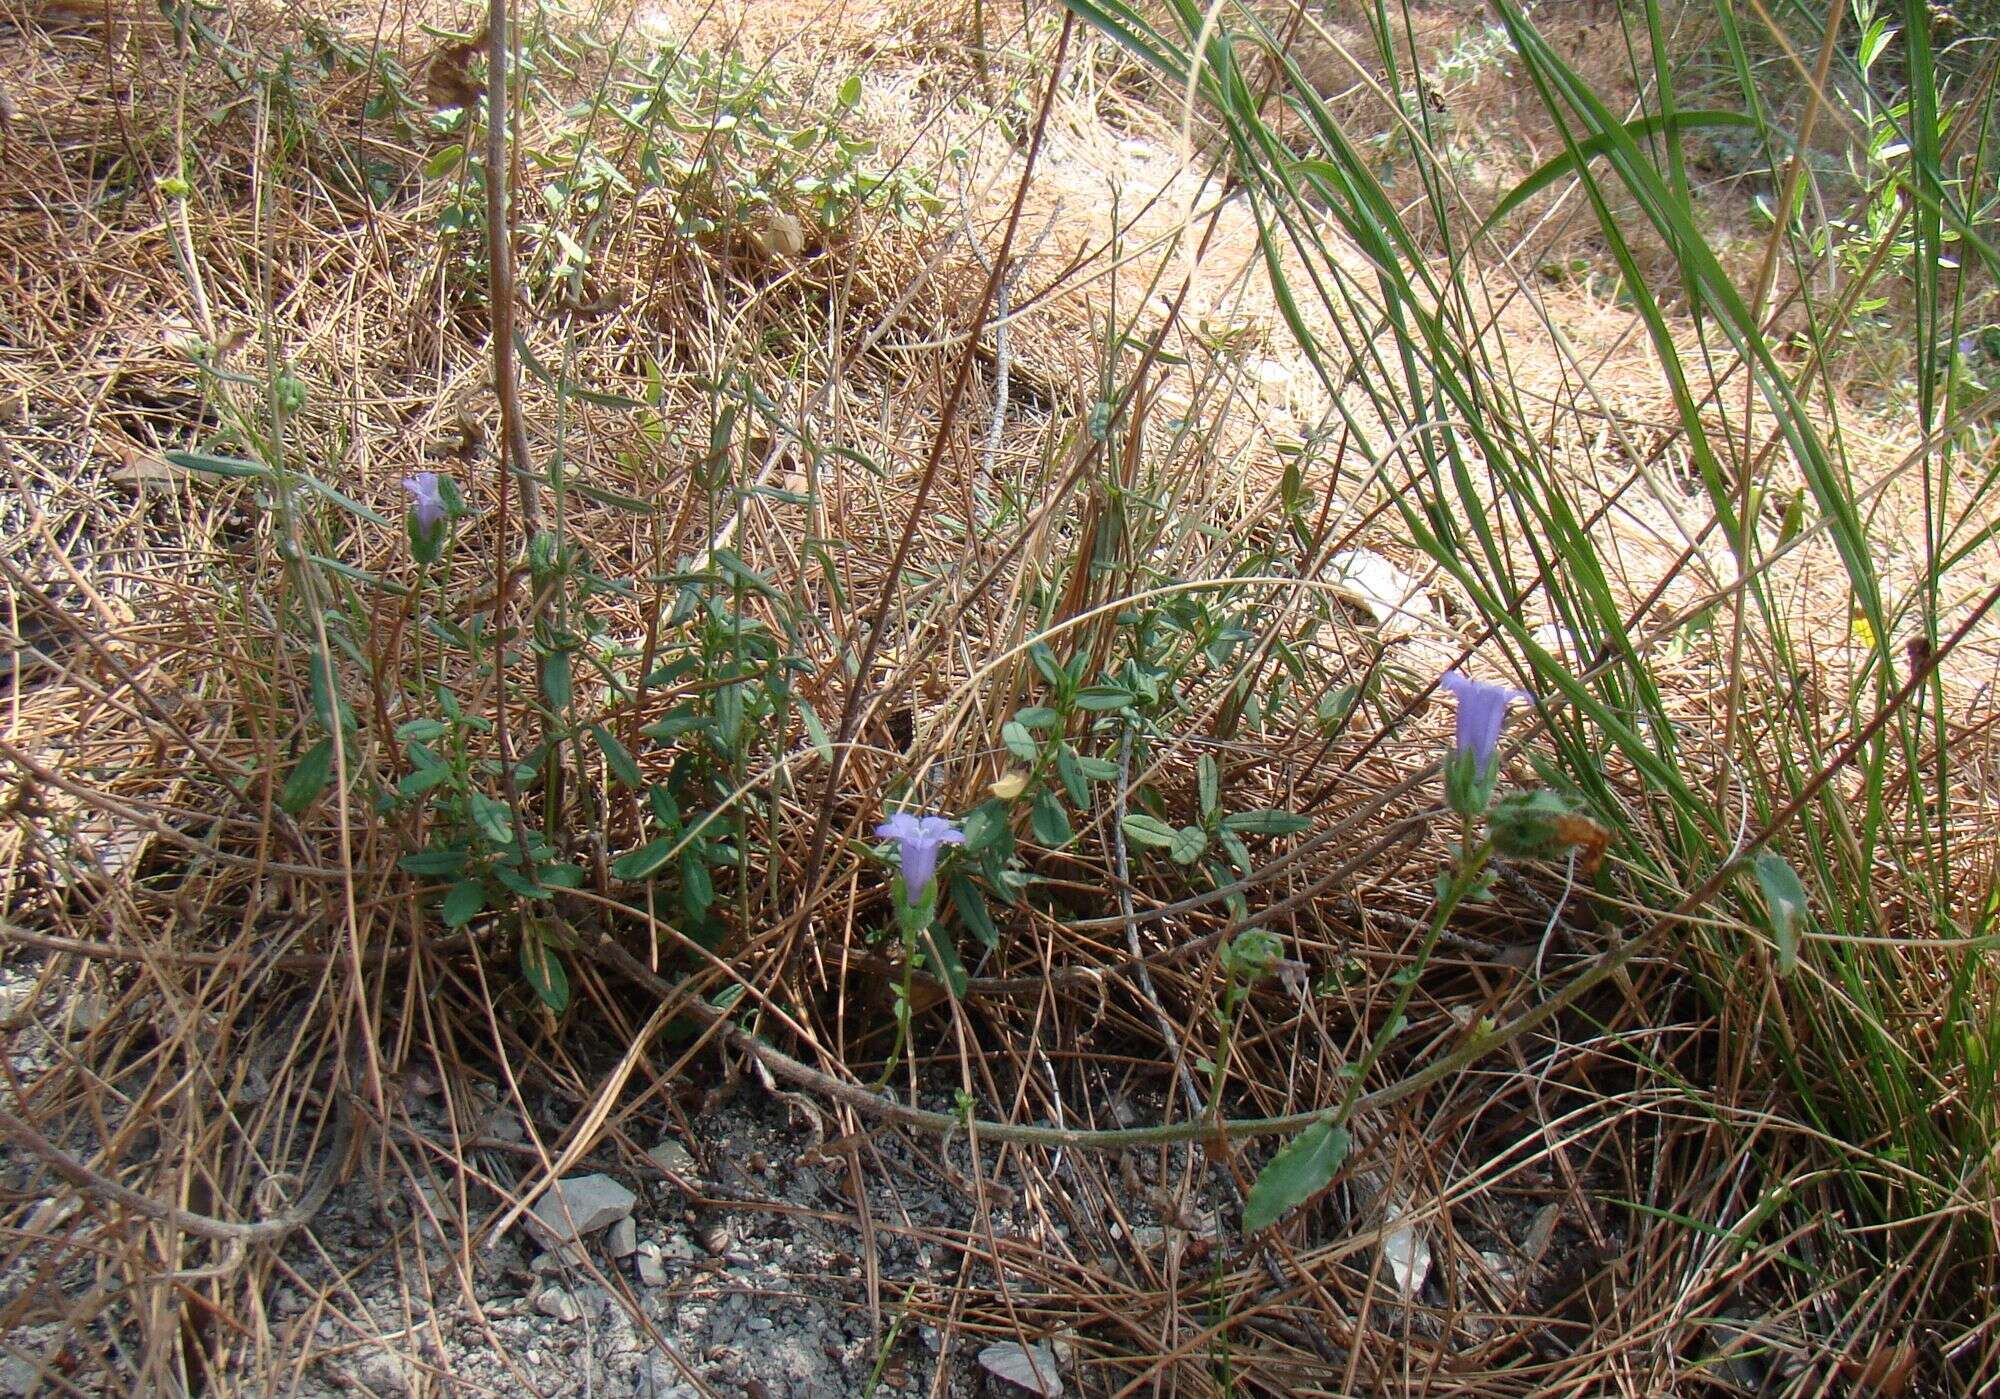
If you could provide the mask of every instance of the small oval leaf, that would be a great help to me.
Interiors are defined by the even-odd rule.
[[[567,1009],[570,999],[570,987],[563,962],[541,937],[531,934],[523,936],[520,953],[520,965],[524,976],[545,1006],[558,1015]]]
[[[1305,1202],[1331,1183],[1348,1153],[1351,1144],[1348,1132],[1325,1118],[1307,1128],[1281,1149],[1263,1169],[1246,1197],[1243,1218],[1244,1233],[1253,1234],[1277,1222],[1289,1210]]]
[[[1800,938],[1809,910],[1807,894],[1797,875],[1782,857],[1766,850],[1755,857],[1753,869],[1772,921],[1780,976],[1789,977],[1796,968]]]
[[[1165,822],[1143,813],[1130,813],[1122,819],[1121,826],[1127,838],[1135,844],[1160,849],[1171,849],[1179,837],[1179,833]]]
[[[1190,825],[1182,828],[1177,832],[1169,851],[1170,857],[1177,863],[1184,865],[1193,864],[1207,848],[1208,840],[1207,834],[1198,827]]]
[[[621,857],[612,864],[611,871],[614,877],[622,881],[635,882],[649,878],[668,862],[678,841],[675,836],[662,836],[644,846]]]

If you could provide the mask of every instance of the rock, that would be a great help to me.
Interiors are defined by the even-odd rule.
[[[1365,550],[1353,550],[1334,553],[1327,565],[1328,580],[1343,596],[1351,599],[1366,610],[1387,639],[1394,639],[1408,635],[1434,616],[1422,583],[1381,555]]]
[[[687,1382],[681,1369],[664,1353],[653,1351],[646,1358],[640,1368],[636,1393],[639,1399],[697,1399],[702,1391]]]
[[[991,1375],[1045,1399],[1059,1399],[1065,1392],[1054,1355],[1047,1347],[1039,1344],[1024,1346],[1018,1342],[1008,1341],[989,1345],[978,1354],[979,1365]]]
[[[584,1311],[575,1296],[566,1289],[559,1286],[545,1286],[536,1293],[533,1299],[537,1311],[559,1322],[572,1323],[581,1319]]]
[[[1130,1228],[1129,1239],[1135,1249],[1148,1253],[1155,1252],[1164,1247],[1166,1236],[1165,1228],[1157,1225],[1134,1225]]]
[[[99,993],[93,990],[84,992],[76,997],[70,1008],[69,1029],[72,1036],[84,1035],[100,1027],[108,1019],[109,1013],[105,998]]]
[[[648,1152],[649,1159],[663,1172],[694,1178],[698,1175],[697,1165],[690,1151],[675,1138],[667,1138]]]
[[[560,1180],[537,1201],[523,1220],[530,1232],[550,1248],[574,1241],[630,1216],[635,1202],[635,1194],[605,1174],[594,1174]]]
[[[368,1393],[378,1396],[394,1396],[405,1395],[411,1392],[409,1368],[404,1358],[395,1352],[387,1349],[378,1349],[363,1354],[356,1363],[354,1374],[356,1380]]]
[[[0,1395],[13,1396],[23,1396],[37,1391],[38,1373],[34,1365],[19,1357],[9,1356],[0,1359]]]
[[[628,1215],[612,1224],[606,1234],[605,1246],[608,1256],[615,1259],[629,1257],[636,1251],[638,1244],[635,1221]]]
[[[1406,1299],[1413,1299],[1429,1277],[1433,1259],[1431,1250],[1419,1229],[1406,1221],[1407,1210],[1400,1204],[1392,1202],[1386,1209],[1384,1222],[1388,1225],[1380,1244],[1383,1258],[1401,1295]]]
[[[649,1242],[638,1244],[635,1253],[635,1265],[639,1281],[645,1286],[657,1288],[667,1285],[668,1276],[663,1264],[659,1246]]]
[[[504,1105],[495,1108],[483,1124],[482,1135],[499,1142],[518,1143],[526,1140],[525,1128],[519,1115]]]
[[[585,1260],[582,1250],[577,1244],[565,1244],[546,1252],[537,1253],[529,1265],[530,1271],[537,1276],[547,1276],[564,1272],[581,1267]]]

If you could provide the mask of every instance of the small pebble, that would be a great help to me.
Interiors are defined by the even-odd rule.
[[[696,1240],[705,1251],[711,1254],[721,1254],[730,1246],[731,1234],[726,1224],[712,1223],[702,1226],[696,1233]]]
[[[582,1309],[576,1298],[568,1291],[560,1287],[545,1287],[534,1298],[536,1309],[544,1315],[560,1322],[570,1323],[580,1320],[583,1314]]]
[[[649,1158],[660,1170],[694,1178],[698,1173],[696,1162],[690,1151],[675,1138],[667,1138],[647,1153]]]
[[[645,1286],[657,1288],[667,1285],[668,1276],[661,1259],[659,1246],[648,1242],[639,1244],[635,1252],[635,1265],[639,1281]]]
[[[681,1261],[692,1261],[695,1256],[694,1246],[685,1236],[676,1234],[669,1236],[659,1248],[660,1253],[664,1258]]]

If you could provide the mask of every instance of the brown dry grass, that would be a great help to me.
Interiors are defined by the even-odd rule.
[[[592,883],[573,905],[575,1007],[560,1023],[535,1010],[499,921],[448,937],[397,856],[424,843],[422,818],[328,797],[290,819],[273,803],[308,730],[314,653],[331,639],[365,738],[343,759],[359,777],[394,781],[403,762],[387,738],[445,662],[405,595],[286,566],[286,545],[409,585],[401,536],[310,499],[183,473],[158,455],[259,415],[268,378],[283,368],[309,387],[284,440],[301,469],[393,520],[410,470],[452,469],[478,510],[437,589],[504,620],[497,414],[475,256],[437,231],[449,184],[414,173],[436,149],[369,132],[358,75],[307,81],[301,121],[182,56],[157,22],[15,8],[0,75],[15,110],[0,188],[8,463],[6,627],[19,639],[0,752],[10,773],[0,877],[17,968],[5,1106],[91,1173],[67,1189],[13,1175],[0,1327],[58,1390],[259,1392],[300,1371],[324,1343],[265,1307],[313,1244],[309,1224],[282,1250],[235,1236],[336,1176],[428,1182],[460,1243],[456,1273],[422,1285],[471,1291],[476,1231],[583,1153],[641,1170],[639,1131],[739,1051],[660,1042],[656,987],[633,972],[671,933],[635,917],[605,864],[640,838],[641,805],[596,770],[580,771],[561,818]],[[743,239],[689,240],[645,200],[605,235],[583,294],[530,298],[526,341],[598,390],[634,394],[657,365],[657,402],[640,416],[521,386],[534,452],[562,451],[574,482],[654,503],[644,516],[571,495],[562,527],[602,576],[634,585],[592,603],[610,642],[655,646],[677,569],[723,538],[784,597],[750,605],[769,624],[804,615],[801,692],[823,716],[861,714],[835,784],[799,727],[774,742],[785,780],[762,770],[725,958],[791,1051],[829,1074],[880,1052],[885,968],[861,937],[889,896],[862,843],[892,783],[908,780],[933,808],[964,810],[1006,766],[997,730],[1034,683],[1015,646],[1057,622],[1085,649],[1109,644],[1107,605],[1160,569],[1199,579],[1225,539],[1265,530],[1287,449],[1323,411],[1255,288],[1254,231],[1180,160],[1176,106],[1105,46],[1080,43],[1015,234],[1011,371],[1029,393],[985,461],[992,337],[968,392],[949,388],[1021,177],[1053,19],[988,5],[990,61],[976,61],[971,6],[669,6],[634,17],[632,43],[663,33],[772,64],[797,110],[820,111],[858,56],[872,63],[861,115],[890,156],[939,179],[948,210],[922,234],[870,215],[794,257],[768,258]],[[977,1336],[1073,1331],[1093,1390],[1217,1393],[1218,1314],[1234,1385],[1250,1392],[1711,1393],[1716,1352],[1749,1332],[1793,1392],[1837,1392],[1902,1364],[1917,1283],[1885,1276],[1831,1218],[1776,1247],[1727,1235],[1812,1156],[1813,1133],[1755,1058],[1763,1006],[1710,1004],[1663,954],[1510,1054],[1361,1122],[1356,1167],[1334,1198],[1262,1250],[1180,1232],[1157,1254],[1129,1248],[1134,1161],[1009,1147],[1007,1168],[1065,1202],[1074,1251],[969,1233],[957,1245],[1007,1280],[917,1295],[912,1318]],[[1433,653],[1388,659],[1342,608],[1324,607],[1309,658],[1323,686],[1388,666],[1384,708],[1336,735],[1240,723],[1228,695],[1196,685],[1188,742],[1155,754],[1161,786],[1185,804],[1197,751],[1215,755],[1240,803],[1313,809],[1315,836],[1263,867],[1244,890],[1327,984],[1319,996],[1260,995],[1237,1046],[1233,1113],[1279,1114],[1335,1099],[1423,930],[1439,839],[1420,832],[1435,723],[1406,721]],[[1071,916],[1025,906],[960,1012],[930,1000],[934,1072],[1029,1120],[1104,1113],[1094,1068],[1156,1112],[1184,1110],[1164,1061],[1213,1051],[1213,943],[1241,918],[1141,877],[1129,916],[1113,897],[1111,822],[1036,860]],[[1392,1078],[1526,1003],[1537,958],[1614,939],[1616,927],[1527,883],[1455,937],[1411,1004]],[[1603,411],[1603,437],[1565,440],[1572,470],[1592,473],[1666,412],[1622,322],[1580,288],[1507,310],[1524,389]],[[1111,321],[1171,352],[1116,461],[1079,447]],[[779,487],[725,518],[692,480],[714,425],[714,381],[735,370],[755,377],[793,438],[767,424],[731,448],[736,479]],[[1638,599],[1664,580],[1668,612],[1718,592],[1725,579],[1681,567],[1667,506],[1607,487]],[[1462,131],[1511,131],[1526,149],[1470,154],[1469,181],[1497,189],[1538,155],[1517,97],[1488,75],[1444,94]],[[487,1113],[528,1081],[566,1105],[570,1128],[519,1160],[473,1150]],[[1393,1200],[1429,1232],[1447,1302],[1407,1307],[1384,1276],[1378,1247]],[[1320,459],[1307,485],[1329,497],[1315,558],[1368,537],[1380,482]],[[417,75],[439,47],[411,12],[359,10],[327,24]],[[1097,575],[1064,563],[1141,486],[1171,508]],[[229,46],[268,57],[288,33],[280,16],[234,6],[209,17]],[[1202,1195],[1208,1166],[1164,1149],[1143,1171],[1167,1213]],[[1173,1045],[1144,996],[1097,973],[1126,957],[1126,927],[1140,928]],[[402,1106],[417,1078],[445,1094],[458,1139],[425,1137]],[[628,739],[675,695],[626,702],[593,690],[592,711]],[[1011,535],[975,532],[976,495],[1008,489],[1021,518]],[[1992,880],[1992,813],[1967,809],[1969,878]],[[1421,11],[1426,56],[1462,41],[1469,13]],[[1590,365],[1590,395],[1539,335],[1554,318]],[[557,101],[531,105],[522,142],[549,145],[566,125]],[[384,162],[395,197],[356,198],[354,162]],[[468,708],[491,712],[496,678],[457,668]],[[184,350],[199,338],[239,380],[202,380]],[[1296,629],[1310,595],[1253,619],[1269,636]],[[1230,1157],[1209,1189],[1241,1189],[1252,1157]],[[686,956],[699,993],[724,984],[716,962]],[[1847,644],[1845,617],[1819,609],[1829,650]],[[1436,649],[1472,639],[1449,620],[1422,639]],[[875,1125],[834,1103],[835,1138]],[[1823,1259],[1818,1278],[1785,1272],[1798,1253]],[[1687,665],[1689,716],[1707,681]]]

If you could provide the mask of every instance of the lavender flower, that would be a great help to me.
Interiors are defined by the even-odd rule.
[[[907,903],[914,906],[919,904],[934,878],[941,846],[963,844],[965,836],[951,819],[939,816],[895,813],[876,828],[876,836],[898,842]]]
[[[1476,682],[1457,670],[1445,674],[1439,683],[1456,698],[1457,708],[1454,751],[1446,767],[1447,796],[1454,809],[1471,816],[1484,810],[1491,798],[1497,770],[1495,758],[1499,735],[1510,703],[1532,699],[1527,693],[1506,686]]]
[[[412,507],[418,529],[427,532],[434,530],[446,517],[449,508],[442,492],[440,474],[432,471],[423,471],[403,479],[401,484],[415,498]]]

